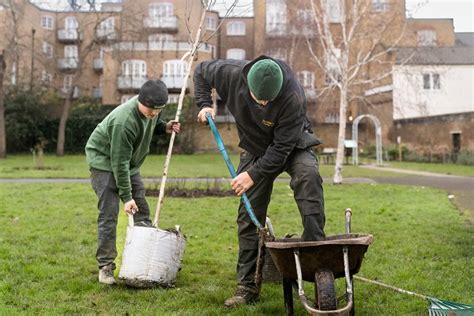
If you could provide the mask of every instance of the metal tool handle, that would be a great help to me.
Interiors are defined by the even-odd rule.
[[[224,159],[232,178],[235,178],[237,175],[234,167],[226,150],[221,137],[213,120],[209,112],[205,114],[208,122],[217,144],[218,148],[222,155]],[[247,212],[255,226],[259,229],[263,229],[263,227],[260,223],[256,217],[254,213],[247,195],[243,193],[241,198]]]

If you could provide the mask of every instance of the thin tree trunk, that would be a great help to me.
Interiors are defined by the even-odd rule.
[[[2,159],[6,158],[6,139],[5,120],[4,89],[3,82],[6,65],[5,66],[4,55],[0,53],[0,159]]]
[[[58,130],[57,145],[56,155],[59,156],[64,156],[65,134],[66,124],[68,119],[72,101],[71,101],[74,93],[75,87],[76,86],[72,86],[66,97],[64,102],[62,114],[61,116]]]
[[[347,91],[343,86],[340,90],[340,101],[339,124],[338,141],[336,157],[335,170],[333,181],[334,184],[342,184],[343,180],[342,173],[344,157],[345,154],[344,149],[344,144],[346,128],[346,124],[347,102]]]

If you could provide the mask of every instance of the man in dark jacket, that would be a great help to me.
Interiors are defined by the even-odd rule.
[[[116,230],[120,199],[124,204],[124,211],[134,217],[135,225],[152,226],[149,216],[150,212],[148,204],[145,198],[145,189],[140,174],[139,169],[148,154],[151,140],[155,130],[159,134],[180,132],[180,124],[175,121],[165,122],[158,117],[168,100],[167,88],[163,82],[158,80],[149,80],[142,86],[138,95],[116,108],[95,128],[88,141],[85,148],[87,161],[91,171],[91,184],[98,198],[99,215],[98,220],[98,245],[96,254],[99,270],[99,282],[110,285],[115,284],[114,273],[115,265],[114,261],[117,256],[116,241]]]
[[[324,226],[325,222],[322,180],[319,173],[318,160],[310,148],[321,143],[312,134],[310,122],[306,115],[306,101],[303,89],[286,63],[263,55],[250,62],[235,60],[212,60],[199,63],[194,73],[195,98],[199,108],[198,119],[200,123],[206,124],[206,113],[210,113],[214,119],[216,114],[212,108],[211,88],[215,88],[219,96],[225,103],[235,119],[240,141],[239,145],[243,150],[236,176],[231,183],[233,189],[239,196],[246,192],[253,208],[260,223],[264,224],[275,178],[285,170],[291,177],[290,185],[300,212],[304,229],[303,240],[320,240],[324,238]],[[226,307],[232,307],[242,304],[248,304],[258,300],[259,295],[255,280],[256,263],[258,251],[258,237],[255,226],[247,214],[244,205],[240,203],[237,221],[238,225],[239,253],[237,268],[238,285],[235,295],[224,302]]]

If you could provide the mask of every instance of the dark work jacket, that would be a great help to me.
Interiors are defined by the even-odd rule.
[[[252,61],[236,60],[213,60],[205,61],[197,65],[194,74],[194,82],[196,102],[199,109],[212,106],[211,88],[215,88],[218,94],[234,117],[240,140],[239,146],[258,158],[257,163],[248,170],[249,175],[255,183],[263,178],[281,170],[290,154],[296,148],[307,148],[321,143],[311,133],[311,124],[306,115],[306,100],[302,86],[297,81],[288,65],[280,60],[276,60],[266,56],[261,56]],[[276,98],[263,107],[255,102],[250,94],[247,82],[247,74],[250,68],[255,62],[266,58],[271,59],[278,63],[283,73],[283,84],[280,92]]]

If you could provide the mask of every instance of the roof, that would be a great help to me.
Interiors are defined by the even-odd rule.
[[[456,46],[465,46],[474,47],[474,32],[458,32],[460,33],[455,33],[456,42]]]
[[[474,65],[474,47],[464,46],[454,46],[452,47],[428,47],[402,48],[398,49],[396,64],[421,65]]]

